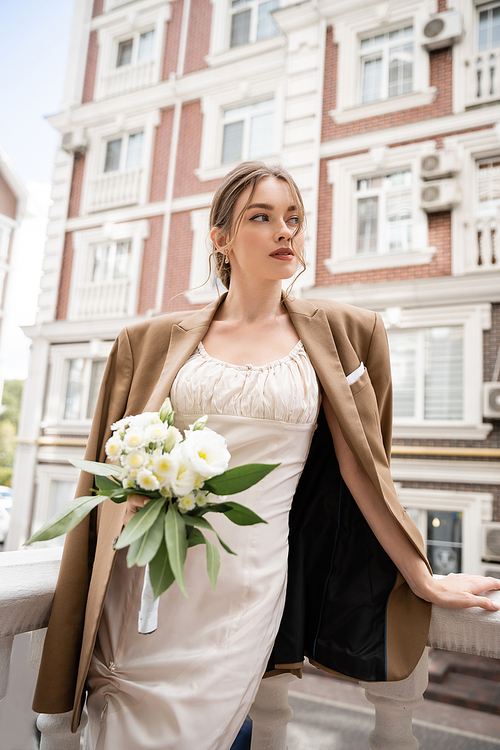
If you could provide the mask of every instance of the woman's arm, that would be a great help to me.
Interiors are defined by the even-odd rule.
[[[325,394],[323,394],[323,407],[333,439],[336,453],[343,479],[373,532],[384,549],[391,558],[415,594],[425,600],[443,607],[458,609],[476,606],[489,610],[500,610],[499,604],[480,594],[487,590],[500,589],[500,579],[462,574],[451,574],[443,579],[433,579],[425,563],[373,485],[367,474],[359,464],[346,442],[342,433],[335,414]]]

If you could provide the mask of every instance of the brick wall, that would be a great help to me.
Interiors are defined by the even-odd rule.
[[[68,218],[71,218],[79,216],[82,191],[83,179],[85,164],[85,154],[75,154],[74,161],[68,209]]]
[[[212,4],[211,0],[197,0],[191,4],[188,32],[188,41],[184,69],[184,73],[190,73],[201,69],[207,67],[204,57],[209,54],[209,47],[211,23],[212,19]]]
[[[491,493],[493,497],[492,521],[500,521],[500,487],[496,485],[456,483],[418,482],[402,482],[401,486],[407,488],[435,490],[451,491],[456,493],[463,492]]]
[[[67,232],[65,236],[61,271],[59,281],[58,300],[56,314],[56,319],[65,319],[67,315],[69,296],[73,256],[74,252],[72,232]]]
[[[82,103],[93,101],[95,80],[96,75],[98,52],[98,41],[97,30],[90,31],[84,82],[82,98]]]
[[[93,17],[100,15],[104,12],[103,11],[104,0],[94,0],[92,16]]]
[[[334,43],[334,31],[330,26],[327,31],[325,58],[325,67],[322,130],[322,141],[326,141],[339,138],[402,125],[436,117],[452,114],[452,58],[451,49],[438,50],[430,53],[430,86],[437,86],[437,94],[434,102],[428,105],[409,109],[402,109],[398,111],[343,124],[336,124],[328,113],[337,107],[336,82],[339,74],[338,65],[338,45]]]
[[[189,305],[182,293],[189,288],[191,256],[193,241],[193,234],[190,223],[190,213],[186,211],[172,214],[171,219],[169,238],[169,248],[162,309],[165,312],[195,308],[196,307]]]
[[[154,153],[153,158],[150,197],[150,202],[165,201],[172,133],[173,115],[174,109],[172,108],[162,110],[161,121],[155,132]]]
[[[218,180],[202,182],[197,178],[194,172],[199,166],[203,118],[199,99],[183,105],[182,109],[178,147],[174,193],[174,197],[186,196],[215,190],[219,182]]]
[[[159,267],[164,216],[154,216],[149,219],[149,236],[144,242],[138,304],[137,314],[145,314],[149,309],[154,309],[156,300],[156,293]]]
[[[178,59],[180,35],[184,2],[184,0],[175,0],[171,4],[171,19],[166,25],[166,31],[164,55],[163,65],[162,80],[167,80],[171,72],[176,72]]]

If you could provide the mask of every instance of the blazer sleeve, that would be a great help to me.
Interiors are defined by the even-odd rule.
[[[78,669],[88,588],[92,571],[96,540],[96,509],[67,535],[54,599],[51,612],[33,704],[33,710],[43,713],[61,713],[73,709],[74,690]],[[107,437],[111,434],[110,425],[125,415],[134,366],[132,351],[127,331],[125,328],[117,338],[110,353],[103,377],[85,454],[87,460],[104,461],[104,447]],[[89,495],[94,483],[94,475],[82,471],[75,496],[80,497]]]
[[[384,446],[388,462],[390,462],[391,453],[392,431],[393,399],[392,381],[388,340],[384,324],[380,315],[376,312],[374,326],[365,362],[376,397]]]

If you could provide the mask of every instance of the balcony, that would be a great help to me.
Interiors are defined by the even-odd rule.
[[[465,256],[465,266],[464,271],[468,273],[496,271],[500,270],[500,214],[490,216],[478,216],[467,219],[465,223],[465,240],[464,244]]]
[[[101,174],[90,181],[88,193],[88,212],[94,212],[136,204],[139,202],[140,198],[143,168],[138,167],[119,171],[114,171]]]
[[[131,281],[128,277],[111,281],[101,282],[90,281],[81,283],[75,286],[70,315],[71,319],[84,319],[104,317],[112,317],[125,315],[130,312]]]
[[[469,107],[481,105],[500,100],[500,49],[491,49],[478,53],[466,61],[466,79],[467,93],[466,106]]]
[[[0,553],[0,699],[6,695],[11,651],[14,635],[32,631],[31,663],[36,669],[39,664],[44,635],[49,616],[58,573],[61,552],[59,548]],[[375,726],[367,740],[372,750],[414,750],[419,746],[412,732],[412,712],[422,701],[428,680],[427,655],[426,650],[414,672],[404,681],[393,683],[362,683],[367,698],[375,707]],[[443,649],[500,658],[500,611],[488,612],[475,608],[464,610],[449,610],[433,607],[428,645]],[[288,676],[284,675],[278,680],[263,680],[250,714],[253,720],[252,750],[286,750],[286,727],[292,716],[288,701]],[[51,715],[40,714],[37,723],[42,735],[41,750],[80,750],[80,735],[70,733],[70,713]],[[500,591],[489,595],[500,602]],[[81,730],[86,725],[87,717],[83,714]]]
[[[109,72],[103,75],[101,86],[99,92],[99,98],[105,99],[134,91],[151,85],[155,83],[156,69],[157,67],[155,59],[148,59],[134,64],[126,65],[116,68]],[[115,5],[123,4],[115,1]]]

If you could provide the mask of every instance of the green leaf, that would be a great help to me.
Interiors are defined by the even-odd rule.
[[[186,525],[183,517],[174,505],[170,502],[165,518],[165,539],[168,552],[170,565],[176,580],[183,594],[187,597],[185,586],[183,570],[187,552],[187,544]]]
[[[214,533],[215,533],[221,545],[227,552],[231,554],[236,555],[222,539],[218,533],[213,527],[205,518],[187,515],[184,518],[186,525],[201,528],[212,531]]]
[[[204,482],[203,489],[218,495],[226,495],[235,494],[245,490],[254,485],[281,464],[246,464],[226,471],[223,473]]]
[[[164,538],[162,538],[159,549],[149,565],[149,570],[150,580],[153,590],[155,600],[171,586],[175,579],[174,575],[171,569],[169,561],[169,557]]]
[[[114,547],[116,549],[122,549],[141,537],[146,533],[156,520],[162,509],[166,501],[162,498],[155,500],[151,500],[138,510],[121,533],[119,538]]]
[[[215,545],[207,539],[205,537],[206,551],[207,572],[215,592],[216,590],[216,585],[220,568],[220,555],[219,551]]]
[[[24,545],[28,545],[40,541],[47,541],[70,531],[88,515],[94,507],[104,501],[104,497],[94,495],[77,498],[65,504],[61,510],[57,513],[36,532]]]
[[[95,484],[101,492],[114,492],[118,491],[122,492],[124,488],[122,486],[119,482],[106,476],[97,476],[95,480]]]
[[[206,544],[206,551],[207,573],[215,591],[218,575],[220,568],[220,555],[217,547],[204,536],[202,532],[195,528],[192,528],[188,537],[188,547],[192,547],[201,544]]]
[[[127,565],[129,568],[135,565],[140,566],[144,566],[151,561],[156,554],[160,546],[164,533],[164,514],[160,512],[152,525],[144,535],[130,544],[127,556]]]
[[[230,510],[224,511],[227,518],[237,525],[251,525],[259,523],[268,523],[249,508],[233,501],[230,501],[225,504],[230,506]]]
[[[99,476],[108,476],[121,474],[121,468],[112,464],[96,462],[92,461],[75,459],[67,457],[65,457],[67,461],[77,468],[92,474]]]

